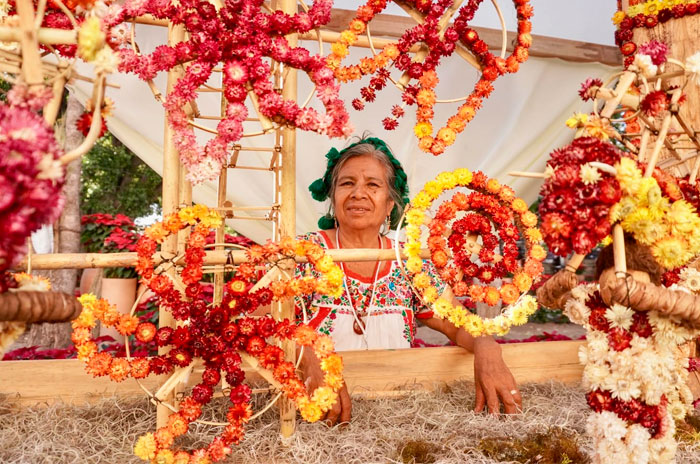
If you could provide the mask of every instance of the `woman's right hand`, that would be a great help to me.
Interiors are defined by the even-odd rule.
[[[320,366],[320,362],[311,349],[305,349],[302,357],[302,361],[300,367],[303,373],[305,382],[309,395],[313,394],[314,390],[324,384],[324,374]],[[324,420],[330,426],[349,422],[351,418],[352,406],[347,386],[344,384],[342,388],[338,391],[338,399],[329,411],[322,416],[321,420]]]

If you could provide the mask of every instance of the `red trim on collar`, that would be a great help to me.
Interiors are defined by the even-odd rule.
[[[347,268],[345,272],[347,276],[366,284],[373,284],[373,276],[365,277]],[[384,261],[382,267],[377,275],[377,281],[389,275],[393,261]],[[326,231],[320,230],[319,232],[328,249],[334,249],[336,248]],[[384,249],[392,249],[393,247],[391,240],[387,237],[382,237]]]

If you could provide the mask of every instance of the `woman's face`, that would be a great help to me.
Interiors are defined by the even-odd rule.
[[[390,195],[386,169],[382,163],[370,155],[361,155],[349,159],[343,165],[338,174],[335,187],[334,200],[335,214],[339,225],[344,228],[361,231],[374,230],[378,233],[382,224],[390,213],[394,205]]]

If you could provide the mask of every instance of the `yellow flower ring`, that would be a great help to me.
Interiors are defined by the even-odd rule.
[[[415,196],[405,214],[407,240],[404,246],[404,251],[407,257],[406,267],[413,276],[412,283],[417,293],[427,305],[432,305],[435,316],[448,320],[459,328],[463,328],[473,336],[506,334],[512,325],[522,325],[537,308],[536,299],[525,294],[542,274],[542,262],[547,253],[541,244],[542,236],[537,227],[537,219],[522,199],[515,197],[513,190],[479,172],[473,173],[464,167],[451,172],[443,172],[433,180],[426,183],[422,191]],[[463,240],[458,236],[459,231],[447,231],[446,222],[456,217],[457,211],[467,211],[467,217],[481,216],[493,222],[488,211],[502,213],[501,208],[507,208],[508,219],[501,217],[495,224],[500,235],[514,240],[523,235],[527,250],[527,258],[523,267],[518,267],[515,259],[503,266],[513,275],[513,281],[498,288],[489,285],[467,284],[462,280],[466,274],[470,282],[475,274],[472,269],[465,269],[474,263],[460,262],[447,267],[446,262],[451,259],[443,245],[444,239],[438,235],[449,232],[454,238],[447,240],[453,243],[463,243],[469,254],[480,254],[481,248],[473,236]],[[443,270],[442,276],[457,289],[456,293],[469,296],[474,300],[493,305],[502,300],[508,307],[503,313],[491,319],[483,319],[460,306],[456,307],[439,295],[437,289],[431,284],[429,276],[422,271],[423,264],[420,255],[421,226],[429,222],[432,234],[429,242],[434,262],[436,257]],[[438,220],[429,221],[428,210],[436,199],[446,191],[465,186],[475,192],[470,198],[464,195],[447,203],[447,207],[438,208]],[[481,253],[481,257],[499,261],[499,257],[488,249],[488,253]],[[472,211],[471,205],[491,203],[491,208],[480,207]]]

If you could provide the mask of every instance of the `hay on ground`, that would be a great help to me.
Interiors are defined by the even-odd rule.
[[[353,419],[350,425],[330,429],[320,423],[310,424],[299,421],[296,434],[285,442],[280,436],[277,412],[273,408],[247,426],[245,439],[226,463],[436,463],[468,463],[526,462],[531,443],[541,443],[549,449],[561,446],[563,454],[577,448],[582,454],[565,458],[552,451],[546,459],[533,462],[585,462],[584,456],[591,451],[591,441],[585,434],[585,422],[588,411],[581,389],[556,383],[523,385],[524,414],[498,417],[471,412],[475,400],[473,383],[460,382],[431,393],[413,392],[402,398],[356,399],[353,404]],[[132,447],[139,435],[155,429],[155,407],[143,399],[108,399],[93,405],[75,406],[63,404],[32,408],[20,407],[8,397],[0,401],[0,462],[8,464],[29,463],[131,463],[144,462],[133,456]],[[181,446],[205,446],[221,429],[217,427],[197,425],[176,443]],[[681,442],[677,462],[700,464],[700,442]],[[205,412],[208,420],[225,420],[226,401],[218,398]],[[255,401],[263,405],[267,399],[261,395]]]

